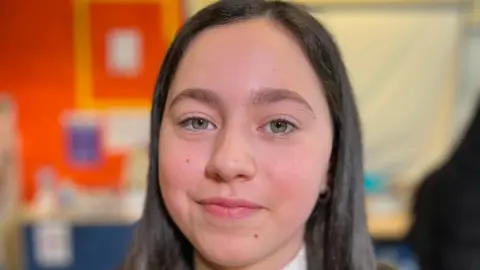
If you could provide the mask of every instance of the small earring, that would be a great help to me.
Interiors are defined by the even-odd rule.
[[[331,192],[330,188],[327,188],[324,193],[320,194],[319,198],[319,202],[324,203],[328,202],[329,201],[331,196]]]

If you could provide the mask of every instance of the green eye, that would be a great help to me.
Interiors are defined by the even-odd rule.
[[[208,121],[207,121],[203,119],[193,119],[191,124],[194,129],[204,129],[208,128],[208,124],[209,125]]]
[[[212,129],[216,128],[214,124],[207,120],[203,118],[192,117],[185,120],[180,123],[183,127],[189,130],[196,131]]]
[[[287,134],[295,130],[296,126],[286,120],[278,119],[279,120],[274,120],[268,123],[266,127],[268,132],[270,133],[282,135]]]

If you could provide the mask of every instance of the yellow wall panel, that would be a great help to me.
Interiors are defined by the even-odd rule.
[[[471,1],[476,1],[480,4],[480,0],[289,0],[292,2],[309,5],[326,4],[324,5],[339,4],[356,4],[354,5],[363,4],[417,4],[421,5],[426,4],[442,4],[467,3],[471,3]],[[191,15],[198,11],[207,5],[212,3],[217,0],[185,0],[186,3],[187,15]],[[478,22],[480,15],[480,11],[477,10],[476,17]]]
[[[474,7],[471,16],[470,15],[470,20],[471,24],[476,26],[480,27],[480,0],[476,0],[474,4]]]
[[[192,15],[204,7],[214,2],[216,2],[216,0],[185,0],[187,6],[186,7],[187,11],[187,15],[190,16]]]

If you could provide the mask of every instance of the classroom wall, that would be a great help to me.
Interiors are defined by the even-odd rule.
[[[21,140],[22,198],[28,202],[32,199],[35,189],[35,176],[39,168],[45,165],[50,165],[56,169],[61,178],[73,179],[76,183],[90,187],[109,187],[121,185],[122,169],[126,156],[123,152],[106,152],[101,161],[95,166],[87,168],[80,168],[69,163],[65,151],[65,132],[62,120],[66,113],[77,110],[109,111],[113,109],[138,108],[146,109],[152,92],[154,81],[164,53],[175,31],[181,23],[184,7],[187,11],[187,16],[214,0],[163,1],[159,0],[74,0],[70,1],[60,0],[41,1],[31,0],[18,1],[14,0],[2,0],[0,4],[0,24],[9,27],[0,27],[0,91],[12,95],[18,108],[18,115]],[[112,78],[106,70],[105,56],[105,36],[108,30],[120,26],[134,26],[140,29],[144,36],[143,54],[149,56],[144,58],[144,67],[140,73],[130,78]],[[295,2],[310,4],[344,2],[349,1],[307,0],[299,0]],[[479,9],[477,5],[476,14],[471,21],[480,21]],[[385,0],[384,2],[414,2],[410,0]],[[363,0],[362,3],[381,2],[373,0]]]
[[[119,186],[122,162],[125,157],[123,154],[107,154],[102,157],[102,162],[91,168],[78,168],[69,163],[65,151],[65,133],[61,118],[66,112],[79,109],[102,110],[118,107],[140,106],[151,97],[156,76],[164,53],[175,31],[179,27],[183,14],[181,1],[113,1],[106,0],[80,1],[51,0],[47,1],[27,0],[2,0],[0,5],[0,91],[12,96],[18,109],[18,124],[21,138],[22,198],[28,202],[33,198],[35,187],[35,173],[44,165],[53,166],[60,177],[72,179],[80,185],[91,186]],[[106,72],[105,53],[106,40],[105,35],[113,28],[126,28],[138,29],[142,36],[143,58],[143,67],[139,73],[129,77],[111,76]]]

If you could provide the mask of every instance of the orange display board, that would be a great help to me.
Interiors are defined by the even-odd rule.
[[[114,107],[144,107],[149,106],[155,80],[163,56],[168,46],[179,26],[183,17],[182,12],[183,8],[180,0],[175,1],[153,0],[75,0],[74,19],[75,35],[76,81],[76,103],[78,108],[87,109],[106,109]],[[138,49],[142,64],[142,69],[132,76],[112,76],[108,71],[106,49],[108,41],[108,34],[116,30],[133,30],[137,32],[141,40]]]
[[[161,26],[159,18],[161,13],[161,8],[156,4],[124,4],[120,5],[104,4],[97,4],[93,3],[90,7],[91,38],[93,78],[92,83],[92,95],[95,100],[122,99],[127,100],[143,100],[147,102],[152,98],[153,87],[159,66],[159,61],[165,53],[167,41],[160,35],[155,33],[161,33]],[[127,29],[122,32],[129,31],[138,35],[137,48],[130,48],[137,50],[139,67],[135,67],[139,71],[129,72],[133,74],[109,74],[108,69],[108,60],[107,49],[109,41],[107,37],[114,35],[114,32],[122,33],[121,29]],[[130,47],[135,46],[130,43]]]
[[[161,64],[163,54],[183,18],[181,1],[105,0],[77,0],[73,1],[57,0],[42,1],[32,0],[2,0],[0,4],[0,76],[0,92],[11,95],[18,108],[18,115],[21,150],[21,185],[24,200],[30,201],[35,193],[35,175],[38,169],[45,165],[52,166],[62,177],[74,180],[77,184],[88,186],[118,186],[124,158],[121,154],[107,154],[98,166],[85,169],[74,167],[66,160],[64,132],[60,119],[66,111],[81,109],[101,109],[148,106],[153,89],[156,75]],[[142,71],[129,79],[110,76],[105,70],[105,33],[112,28],[137,28],[142,36]]]

